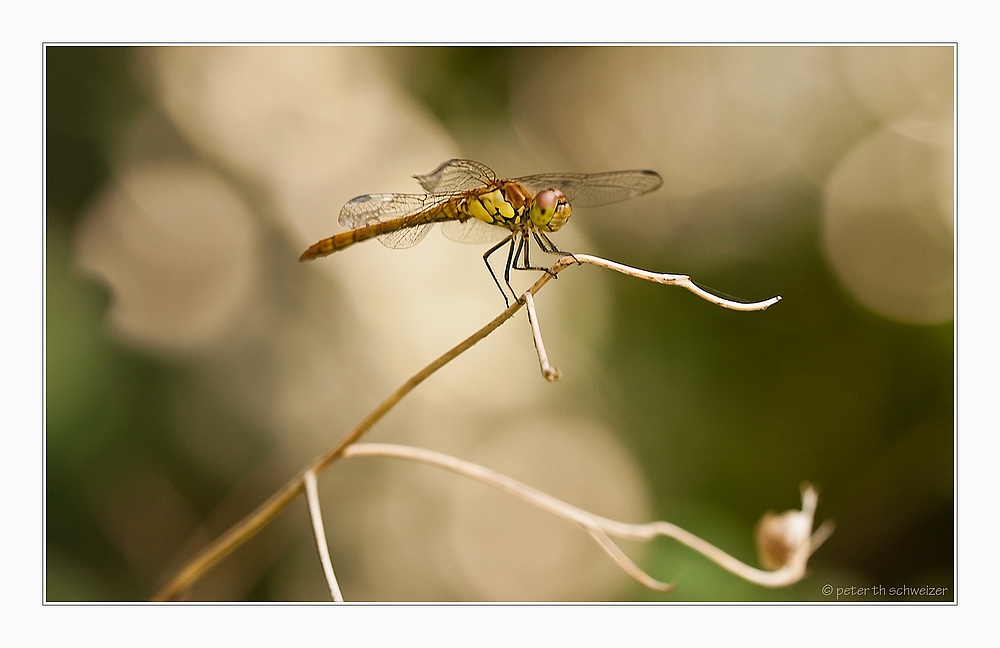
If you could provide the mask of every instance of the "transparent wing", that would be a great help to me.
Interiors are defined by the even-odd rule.
[[[414,246],[422,240],[434,225],[434,223],[430,223],[413,227],[396,230],[376,237],[378,241],[388,248],[395,249],[404,249]]]
[[[496,225],[492,225],[475,218],[470,218],[464,222],[458,221],[449,221],[442,224],[442,233],[451,240],[462,243],[472,243],[477,244],[494,243],[499,241],[511,233],[508,229]]]
[[[448,200],[448,194],[415,194],[381,193],[364,195],[354,198],[344,205],[340,213],[338,221],[343,226],[354,229],[381,222],[402,218],[436,206]]]
[[[424,190],[433,193],[456,193],[496,183],[497,179],[496,175],[491,169],[480,163],[471,160],[461,159],[452,159],[442,163],[438,168],[427,174],[418,174],[413,176],[420,184]]]
[[[554,188],[563,192],[573,207],[590,207],[604,205],[628,200],[656,190],[662,186],[664,180],[658,173],[648,170],[631,170],[591,174],[574,174],[562,173],[533,175],[515,179],[533,193]]]
[[[358,196],[344,205],[339,217],[339,224],[352,229],[368,226],[372,224],[400,219],[447,202],[449,194],[406,194],[384,193]],[[412,227],[395,230],[376,237],[386,247],[397,249],[408,248],[420,242],[434,224],[429,223]]]

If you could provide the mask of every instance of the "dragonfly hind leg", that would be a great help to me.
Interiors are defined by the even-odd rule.
[[[505,304],[509,307],[509,300],[507,295],[499,281],[489,261],[489,257],[509,242],[510,246],[505,272],[505,281],[512,294],[516,294],[515,293],[509,282],[509,270],[511,266],[511,261],[514,250],[515,243],[513,234],[511,234],[489,249],[483,256],[484,262],[490,273],[490,274],[505,300]]]

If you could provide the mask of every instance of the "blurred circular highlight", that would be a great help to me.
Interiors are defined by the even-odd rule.
[[[841,161],[829,178],[824,189],[822,226],[824,247],[831,266],[850,293],[866,307],[888,318],[910,324],[930,325],[949,321],[953,318],[954,270],[953,148],[951,122],[913,119],[892,124],[865,139]]]
[[[241,310],[252,289],[256,259],[255,232],[248,206],[220,176],[200,167],[175,163],[151,163],[131,168],[110,185],[81,221],[76,242],[77,265],[105,282],[113,295],[108,320],[121,335],[137,344],[168,352],[192,352],[206,349],[218,341]]]
[[[573,523],[527,504],[508,494],[468,481],[453,490],[451,525],[448,531],[449,554],[476,599],[504,601],[531,600],[603,600],[612,598],[629,579],[586,533]],[[589,512],[624,521],[644,521],[649,513],[649,498],[643,474],[622,444],[603,428],[585,420],[563,420],[544,415],[520,422],[502,435],[474,449],[475,461]]]

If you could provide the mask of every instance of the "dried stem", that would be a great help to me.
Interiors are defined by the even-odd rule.
[[[598,522],[607,533],[616,537],[640,541],[647,541],[659,536],[670,537],[700,553],[730,572],[748,581],[762,586],[775,588],[787,586],[799,581],[804,576],[807,559],[821,546],[834,530],[833,521],[826,521],[811,535],[808,541],[799,547],[791,559],[782,567],[774,571],[766,571],[749,566],[691,533],[673,524],[663,521],[656,521],[644,524],[630,524],[598,517]]]
[[[651,577],[634,563],[608,536],[601,528],[596,526],[585,527],[589,534],[608,555],[631,577],[637,582],[648,589],[662,593],[668,593],[675,589],[675,584],[661,582]]]
[[[380,456],[397,458],[426,464],[453,472],[499,489],[584,528],[612,558],[635,580],[650,589],[663,592],[669,591],[673,586],[653,579],[632,563],[607,536],[609,535],[631,540],[648,541],[658,536],[670,537],[702,554],[725,569],[748,581],[767,587],[783,587],[799,581],[804,576],[807,560],[831,534],[834,526],[829,520],[820,526],[807,541],[802,544],[784,567],[774,571],[765,571],[747,565],[706,541],[675,525],[664,521],[658,521],[642,524],[629,524],[594,515],[492,470],[455,457],[423,449],[393,444],[377,444],[367,443],[355,445],[345,451],[344,457]],[[816,502],[816,493],[810,486],[803,490],[803,513],[808,515],[810,528]]]
[[[316,474],[308,470],[303,475],[304,488],[318,552],[323,570],[332,598],[334,602],[343,602],[344,600],[335,575],[330,557],[318,494]]]
[[[254,511],[207,546],[193,558],[162,588],[152,597],[153,601],[171,601],[178,597],[205,572],[263,528],[304,490],[303,476],[308,470],[318,476],[340,457],[344,450],[362,437],[405,396],[429,376],[494,331],[522,307],[521,302],[515,302],[485,326],[422,369],[408,380],[381,403],[332,448],[312,462],[309,466],[282,487]],[[552,277],[547,273],[542,275],[529,290],[536,292]]]
[[[523,297],[533,337],[534,344],[538,358],[542,374],[545,379],[551,382],[558,380],[561,376],[561,372],[550,364],[543,343],[535,309],[533,298],[530,291],[524,293]]]
[[[431,375],[490,334],[516,313],[524,304],[517,300],[490,322],[414,375],[382,402],[332,448],[318,458],[256,509],[197,554],[152,597],[152,601],[168,601],[177,599],[208,570],[254,535],[275,517],[304,490],[304,474],[310,471],[317,477],[342,455],[346,449],[357,441],[365,434],[406,395]],[[527,294],[534,295],[559,272],[570,266],[587,263],[611,269],[631,276],[664,284],[682,286],[714,304],[736,310],[762,310],[777,302],[780,297],[750,304],[735,302],[712,295],[694,284],[688,276],[652,273],[589,255],[577,254],[561,258],[528,289]]]
[[[751,303],[743,303],[730,300],[715,295],[698,286],[686,275],[679,275],[663,273],[655,273],[631,267],[598,257],[582,254],[575,254],[574,258],[582,263],[588,263],[616,271],[634,277],[663,284],[681,286],[712,303],[728,309],[742,311],[753,311],[764,310],[782,299],[779,295],[763,301]],[[563,258],[560,263],[567,259]]]

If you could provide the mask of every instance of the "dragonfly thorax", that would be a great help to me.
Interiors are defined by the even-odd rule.
[[[505,180],[491,187],[487,187],[466,198],[465,210],[474,217],[489,224],[496,225],[513,230],[519,229],[529,206],[531,197],[530,193],[518,183],[511,181]]]

